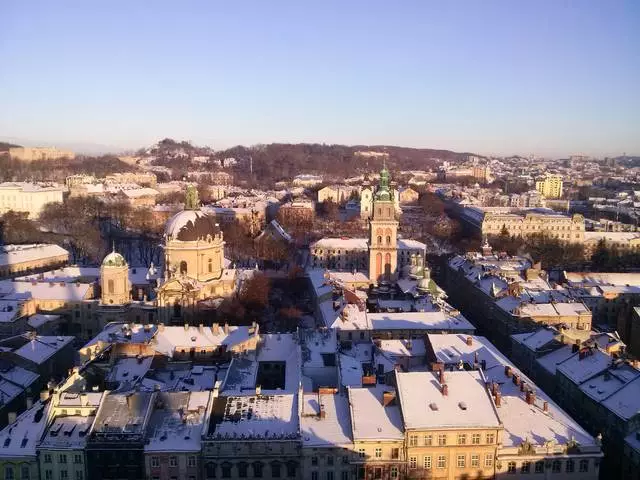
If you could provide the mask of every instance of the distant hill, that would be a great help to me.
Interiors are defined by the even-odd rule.
[[[4,142],[0,142],[0,152],[5,152],[9,151],[10,148],[21,147],[21,145],[18,145],[10,143]]]

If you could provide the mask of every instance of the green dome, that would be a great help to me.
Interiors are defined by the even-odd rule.
[[[126,267],[127,263],[124,257],[120,254],[114,251],[106,256],[102,262],[102,266],[115,267]]]

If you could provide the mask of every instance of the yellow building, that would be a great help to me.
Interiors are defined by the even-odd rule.
[[[485,386],[486,381],[481,371],[457,372],[447,372],[441,370],[437,372],[415,372],[395,374],[406,439],[408,478],[436,479],[493,478],[495,471],[495,460],[503,431],[503,427],[496,408]]]
[[[29,219],[37,219],[45,205],[49,203],[62,203],[64,188],[56,184],[40,184],[24,182],[5,182],[0,184],[0,213],[4,213],[8,211],[24,212],[29,214]]]
[[[193,319],[198,310],[198,303],[203,300],[228,296],[235,290],[235,271],[224,268],[224,246],[223,233],[215,220],[200,209],[197,191],[194,186],[189,186],[187,190],[184,209],[173,216],[166,225],[164,236],[165,274],[164,283],[157,289],[157,298],[158,318],[165,323],[182,323]]]
[[[0,278],[33,273],[47,269],[53,269],[66,265],[69,260],[69,252],[58,245],[50,244],[30,244],[26,245],[6,245],[0,248]]]
[[[549,174],[542,179],[536,181],[536,189],[540,194],[546,198],[553,199],[558,199],[562,197],[563,183],[563,179],[561,175],[553,175]]]
[[[54,160],[62,158],[74,159],[75,156],[74,152],[67,150],[61,150],[54,147],[15,147],[9,149],[9,154],[12,159],[28,162],[42,160]]]
[[[528,211],[524,213],[513,212],[509,209],[495,210],[483,209],[479,212],[482,216],[481,227],[481,234],[485,236],[500,235],[505,229],[509,235],[526,236],[534,234],[544,234],[562,241],[577,243],[583,243],[585,235],[584,217],[578,213],[571,216],[537,211]]]

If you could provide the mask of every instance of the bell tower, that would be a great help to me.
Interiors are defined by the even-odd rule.
[[[383,281],[393,281],[397,279],[397,234],[398,224],[394,201],[394,194],[390,187],[390,176],[385,164],[381,172],[379,184],[374,196],[371,218],[369,224],[370,228],[369,249],[369,276],[372,283],[377,284]]]

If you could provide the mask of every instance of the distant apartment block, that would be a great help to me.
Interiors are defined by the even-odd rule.
[[[134,183],[143,186],[154,187],[157,183],[157,176],[151,172],[126,172],[122,173],[116,173],[105,176],[105,183],[133,184]]]
[[[15,147],[9,149],[9,154],[11,158],[22,161],[27,162],[45,160],[54,160],[64,158],[75,159],[75,153],[69,150],[61,150],[54,147]]]
[[[546,198],[553,199],[558,199],[562,197],[563,183],[563,179],[561,175],[547,175],[542,179],[536,180],[536,189],[542,195]]]
[[[25,212],[29,214],[29,218],[33,219],[38,218],[44,206],[49,203],[61,203],[63,200],[64,187],[56,184],[42,184],[23,182],[5,182],[0,184],[0,215],[8,211]]]

